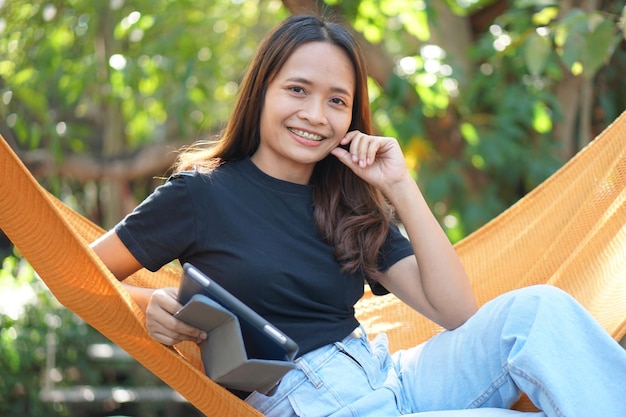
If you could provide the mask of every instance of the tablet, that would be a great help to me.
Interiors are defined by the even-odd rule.
[[[178,295],[178,300],[183,306],[188,303],[195,294],[202,294],[207,296],[236,315],[240,323],[241,331],[246,352],[249,359],[283,360],[288,361],[293,361],[298,350],[297,344],[285,334],[202,272],[191,264],[185,263],[183,267],[183,274],[181,278]]]

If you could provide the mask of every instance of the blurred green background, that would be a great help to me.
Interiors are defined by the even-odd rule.
[[[353,28],[365,51],[370,75],[370,98],[377,133],[399,138],[414,176],[450,239],[455,243],[502,212],[549,176],[626,109],[625,1],[481,0],[324,0],[88,0],[44,1],[0,0],[0,132],[40,182],[66,203],[105,228],[111,227],[163,180],[179,146],[218,134],[228,117],[242,75],[262,35],[290,13],[319,12],[339,18]],[[11,244],[0,234],[0,393],[0,416],[140,416],[193,415],[194,410],[72,313],[60,306]]]

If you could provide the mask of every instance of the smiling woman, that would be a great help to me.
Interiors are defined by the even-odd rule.
[[[220,140],[211,146],[201,143],[183,152],[171,178],[114,228],[91,244],[95,252],[120,281],[143,267],[156,271],[173,260],[192,264],[294,340],[300,347],[294,366],[269,395],[258,392],[234,392],[267,416],[397,416],[428,411],[482,408],[480,415],[511,415],[508,409],[524,390],[545,416],[580,415],[624,416],[626,409],[619,401],[623,387],[613,383],[626,375],[626,354],[573,298],[554,287],[538,286],[504,294],[479,309],[463,265],[410,174],[397,139],[372,135],[365,68],[357,43],[343,27],[314,16],[293,16],[276,27],[262,42],[243,81],[235,109]],[[377,296],[390,292],[420,314],[448,329],[424,344],[390,355],[384,333],[371,342],[355,317],[355,304],[363,295],[366,281]],[[209,335],[173,317],[181,307],[176,288],[149,289],[125,286],[145,314],[147,330],[154,339],[169,346],[184,340],[202,343]],[[408,238],[400,233],[395,216],[401,221]]]

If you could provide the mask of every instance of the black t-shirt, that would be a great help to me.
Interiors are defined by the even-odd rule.
[[[114,229],[121,240],[144,267],[153,271],[176,259],[193,264],[296,341],[300,347],[299,355],[343,338],[358,326],[354,313],[354,305],[363,294],[364,276],[347,276],[341,273],[332,248],[320,237],[313,220],[312,186],[291,183],[267,176],[248,159],[224,164],[209,174],[187,172],[174,175],[163,185],[159,187]],[[393,225],[380,257],[380,268],[384,271],[401,259],[413,253],[408,241]],[[381,286],[376,293],[386,292]]]

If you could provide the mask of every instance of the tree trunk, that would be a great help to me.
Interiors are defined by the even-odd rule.
[[[101,128],[103,133],[102,150],[102,158],[105,160],[121,153],[125,146],[125,138],[123,124],[123,119],[118,101],[111,95],[111,91],[101,91],[104,98],[103,102]],[[122,197],[127,187],[123,180],[102,178],[99,185],[100,189],[99,203],[101,215],[100,224],[106,228],[111,227],[123,217],[124,213]],[[100,9],[98,27],[98,36],[95,50],[98,69],[98,78],[103,86],[108,86],[110,75],[109,59],[113,50],[113,24],[108,3],[103,3]]]
[[[454,76],[459,83],[461,89],[469,82],[473,69],[468,54],[471,49],[473,34],[470,19],[466,17],[455,15],[444,2],[434,0],[431,4],[436,14],[436,19],[430,19],[429,23],[431,36],[429,43],[439,46],[446,52],[446,62],[453,67],[455,73]]]
[[[593,92],[594,88],[593,77],[591,77],[583,80],[581,88],[580,105],[580,121],[579,130],[580,134],[579,149],[581,149],[591,141],[593,137],[592,124],[594,97]],[[597,10],[597,0],[586,0],[584,3],[584,8],[588,13]]]
[[[564,77],[555,85],[555,94],[562,111],[562,118],[554,123],[554,136],[560,147],[559,154],[560,159],[564,162],[571,158],[576,152],[575,138],[576,134],[576,127],[579,105],[580,87],[582,83],[582,77],[573,75],[568,69],[564,69]]]
[[[555,87],[555,93],[563,113],[562,119],[554,124],[554,136],[560,147],[559,158],[565,162],[575,155],[579,149],[585,146],[593,136],[592,128],[593,106],[593,78],[584,79],[582,75],[576,76],[572,74],[570,68],[563,68],[564,76]],[[565,0],[560,3],[561,9],[560,13],[563,17],[574,7],[582,8],[588,13],[596,10],[597,4],[596,0]],[[575,140],[578,134],[579,140]]]

